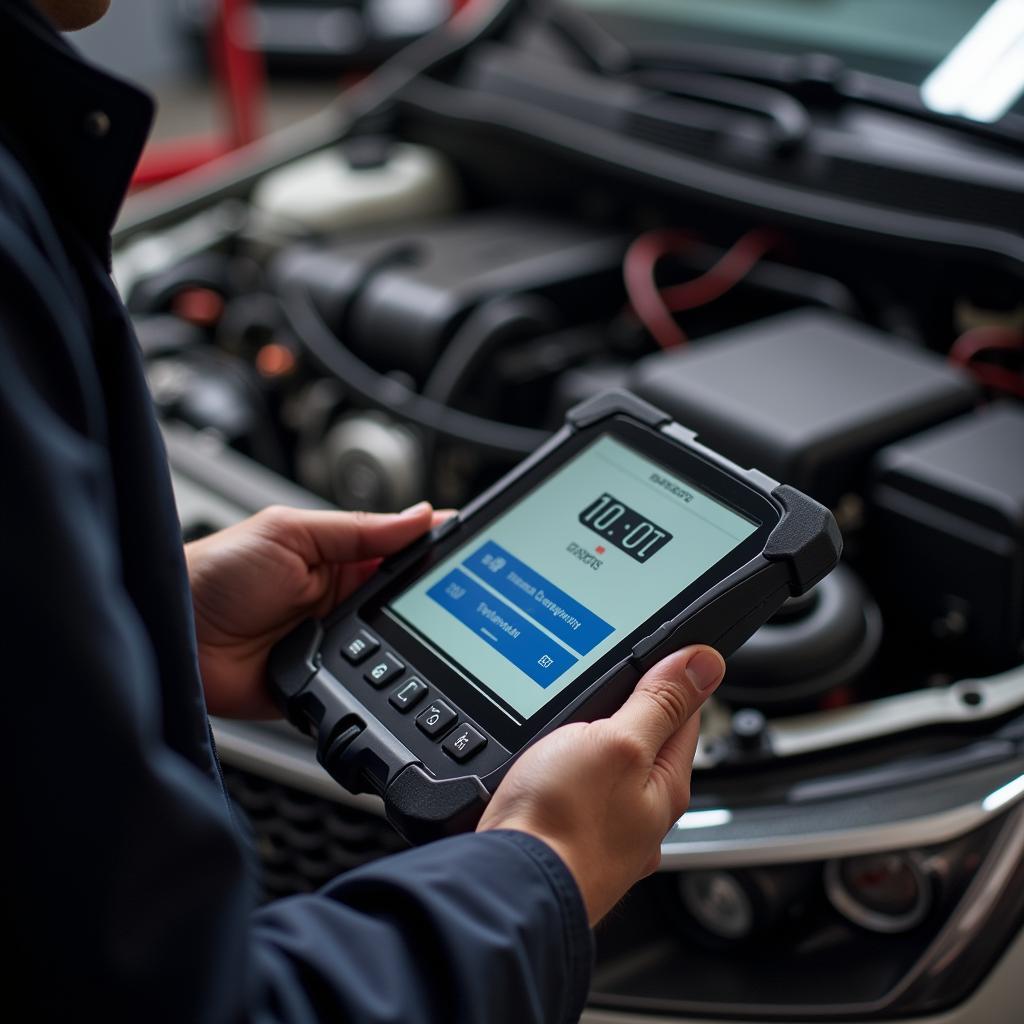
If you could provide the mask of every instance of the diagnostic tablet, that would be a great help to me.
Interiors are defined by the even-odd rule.
[[[522,749],[563,723],[602,717],[620,707],[648,666],[685,644],[702,642],[730,655],[790,597],[806,592],[836,565],[841,549],[840,535],[830,512],[810,498],[755,471],[738,467],[703,445],[665,414],[625,392],[608,392],[578,406],[547,444],[431,535],[385,562],[375,577],[324,621],[307,621],[275,648],[270,661],[271,685],[292,722],[318,736],[318,757],[333,777],[349,791],[380,793],[391,823],[413,843],[473,827],[495,788]]]

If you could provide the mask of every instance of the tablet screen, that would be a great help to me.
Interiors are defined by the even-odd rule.
[[[607,434],[588,445],[533,490],[396,597],[384,609],[487,698],[527,720],[620,641],[754,533],[760,525]]]

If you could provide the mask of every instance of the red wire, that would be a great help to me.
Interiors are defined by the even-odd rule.
[[[949,353],[949,360],[971,372],[985,387],[1024,397],[1024,374],[1001,366],[976,362],[976,357],[986,352],[1024,349],[1024,335],[1007,328],[992,326],[969,329],[955,341]]]
[[[646,232],[635,239],[626,252],[623,271],[626,291],[635,314],[662,348],[669,348],[686,344],[688,339],[677,323],[663,300],[655,276],[657,265],[665,256],[677,253],[692,246],[696,240],[692,234],[678,230],[665,229]]]
[[[710,269],[692,280],[664,289],[661,294],[666,306],[674,312],[681,312],[707,304],[723,296],[744,278],[769,251],[780,243],[780,238],[776,233],[767,229],[754,229],[740,237]]]
[[[719,299],[739,283],[780,239],[776,233],[767,229],[754,229],[740,237],[708,270],[691,280],[663,289],[658,288],[656,277],[657,264],[666,256],[678,253],[694,244],[694,236],[685,232],[669,230],[652,231],[639,236],[627,250],[624,265],[625,286],[634,312],[662,348],[676,347],[687,343],[689,339],[672,314],[693,309]]]

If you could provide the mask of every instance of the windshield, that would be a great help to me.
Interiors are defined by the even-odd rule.
[[[1003,15],[988,33],[992,46],[978,58],[988,68],[1001,62],[1024,73],[1024,2],[1016,0],[900,0],[575,0],[578,6],[588,10],[625,41],[634,45],[682,43],[724,44],[789,53],[820,52],[837,56],[851,68],[920,86],[961,44],[987,12]],[[999,114],[1019,98],[1020,87],[1013,90]]]

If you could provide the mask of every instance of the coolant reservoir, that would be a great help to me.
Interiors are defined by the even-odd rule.
[[[265,176],[255,189],[251,201],[257,215],[264,215],[266,227],[285,235],[336,231],[449,213],[458,206],[459,185],[452,165],[442,154],[431,148],[379,139],[356,139],[301,159]]]

